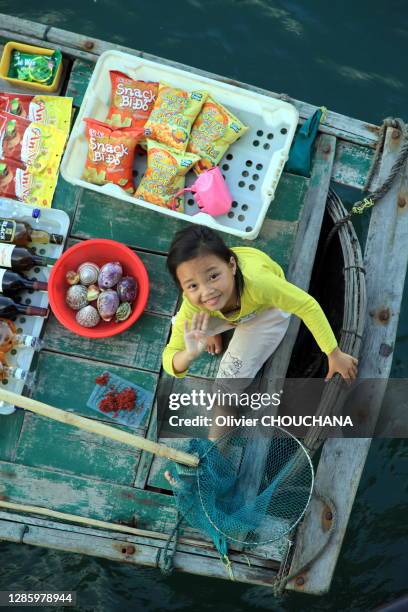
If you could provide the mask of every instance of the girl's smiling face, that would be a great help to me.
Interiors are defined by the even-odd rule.
[[[184,293],[192,304],[204,309],[211,311],[224,310],[229,310],[237,306],[238,298],[235,281],[236,267],[236,260],[232,257],[229,263],[214,254],[206,254],[184,262],[178,265],[176,271],[177,277]]]

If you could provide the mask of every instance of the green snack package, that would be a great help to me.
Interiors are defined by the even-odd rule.
[[[49,85],[53,82],[57,70],[62,60],[62,54],[60,50],[56,50],[51,56],[37,55],[30,53],[24,53],[18,50],[14,50],[11,55],[10,66],[8,76],[12,78],[16,78],[23,81],[35,82],[45,85]]]

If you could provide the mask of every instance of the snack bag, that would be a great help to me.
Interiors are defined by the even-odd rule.
[[[139,80],[135,80],[123,73],[118,71],[110,71],[110,75],[112,88],[112,94],[111,103],[106,122],[114,127],[130,127],[135,128],[144,126],[151,112],[157,97],[159,83],[153,82],[147,82]]]
[[[33,122],[38,122],[53,126],[63,131],[68,137],[71,120],[72,110],[72,98],[61,97],[57,96],[46,96],[38,95],[34,96],[23,94],[6,93],[0,93],[0,110],[3,110],[11,114],[19,116]]]
[[[110,183],[118,185],[133,195],[134,189],[132,172],[136,145],[143,135],[143,128],[120,128],[116,129],[98,120],[88,118],[84,120],[86,125],[85,134],[88,141],[88,150],[83,179],[94,184],[103,185]]]
[[[51,207],[52,200],[56,185],[58,176],[52,169],[46,169],[42,171],[37,171],[32,167],[26,166],[22,163],[8,158],[0,159],[0,196],[16,199],[34,206],[42,206]]]
[[[208,97],[194,123],[191,132],[187,150],[200,156],[201,160],[194,166],[194,171],[198,174],[217,165],[230,145],[234,142],[248,130],[246,126],[222,105],[216,102],[210,97]]]
[[[54,172],[58,169],[66,138],[66,135],[60,130],[52,126],[30,121],[21,117],[0,110],[0,157],[5,157],[19,161],[28,166],[32,166],[37,170],[43,170],[46,168],[52,168]]]
[[[164,145],[148,139],[147,141],[148,153],[147,169],[135,193],[135,197],[158,205],[159,206],[174,209],[179,212],[183,212],[184,197],[174,198],[175,194],[184,188],[185,180],[185,175],[200,158],[192,153],[181,153]]]
[[[32,53],[25,53],[18,50],[14,50],[11,55],[10,65],[9,69],[8,76],[12,78],[16,78],[23,81],[35,82],[47,85],[51,84],[54,80],[56,72],[62,60],[62,56],[61,51],[57,49],[52,55],[36,55]]]
[[[207,97],[207,92],[201,91],[194,91],[190,92],[161,83],[160,82],[158,96],[150,116],[144,127],[144,132],[146,137],[162,143],[179,151],[185,152],[192,125]]]

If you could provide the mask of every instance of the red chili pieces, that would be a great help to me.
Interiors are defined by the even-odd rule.
[[[119,411],[123,410],[132,411],[135,407],[137,396],[135,390],[130,387],[126,387],[121,391],[117,390],[114,385],[111,385],[103,397],[99,402],[98,407],[102,412],[107,413],[113,412],[115,417],[117,417]],[[96,384],[103,386],[107,386],[109,381],[109,374],[105,372],[95,379]]]
[[[109,380],[109,373],[106,372],[99,376],[95,379],[95,383],[102,386],[106,386],[108,384]]]

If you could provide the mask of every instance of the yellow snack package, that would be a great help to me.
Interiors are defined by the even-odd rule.
[[[37,122],[32,122],[19,116],[9,113],[0,111],[0,156],[9,158],[22,163],[28,166],[32,166],[37,172],[46,169],[51,169],[56,172],[58,170],[66,139],[66,135],[60,130],[52,126]]]
[[[12,114],[28,120],[32,122],[38,122],[53,126],[63,131],[68,137],[72,114],[72,105],[73,99],[65,97],[36,95],[34,96],[16,93],[4,93],[0,92],[0,109]]]
[[[160,82],[157,99],[155,103],[152,111],[144,127],[144,132],[146,137],[166,145],[182,152],[186,150],[188,140],[192,126],[204,103],[208,94],[204,91],[193,91],[189,92],[182,89],[176,88]]]
[[[27,166],[24,164],[8,158],[4,158],[0,160],[0,196],[16,199],[35,206],[40,206],[51,207],[53,195],[57,183],[58,175],[52,168],[47,168],[41,171],[37,170],[32,166]]]
[[[64,97],[52,96],[46,96],[36,95],[30,103],[29,114],[29,119],[39,122],[54,126],[65,133],[68,138],[71,123],[72,111],[72,105],[73,99]]]
[[[163,207],[169,208],[180,212],[184,211],[184,200],[183,196],[176,198],[174,197],[176,193],[184,188],[185,182],[185,175],[199,159],[197,155],[190,153],[181,153],[162,144],[149,139],[147,140],[148,154],[147,169],[135,193],[135,197]]]
[[[249,129],[227,109],[223,105],[208,97],[203,106],[192,127],[189,141],[187,147],[187,151],[197,154],[202,159],[194,166],[194,171],[198,174],[217,165],[230,145],[245,133]]]

